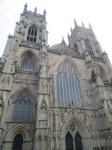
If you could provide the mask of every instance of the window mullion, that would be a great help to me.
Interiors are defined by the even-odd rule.
[[[77,95],[76,84],[76,78],[75,76],[74,81],[75,93],[76,97],[75,95],[76,99],[76,103],[78,107],[78,105]]]
[[[20,110],[21,102],[23,101],[19,102],[19,108],[17,120],[19,119]]]
[[[68,72],[68,68],[67,70],[67,75],[68,73],[67,77],[68,76],[67,80],[68,78],[68,83],[69,95],[69,100],[71,106],[71,98],[70,91],[69,78],[70,78]]]
[[[79,88],[78,79],[75,81],[77,82],[77,86],[78,96],[79,108],[81,106],[80,99],[80,95]]]
[[[59,82],[59,101],[61,107],[61,99],[60,86],[60,74],[58,78]]]
[[[65,90],[66,102],[66,106],[68,106],[67,97],[67,87],[66,80],[66,76],[64,80],[65,80]]]
[[[73,99],[74,101],[73,92],[73,87],[72,83],[73,75],[71,79],[70,77],[71,86],[71,90],[72,96],[71,94],[72,98],[72,100],[74,103]]]
[[[25,102],[24,108],[23,119],[24,120],[26,108],[26,104]]]
[[[64,92],[64,88],[65,88],[63,84],[64,84],[63,79],[64,81],[64,75],[62,75],[62,85],[63,97],[63,106],[65,106],[64,100],[65,102]]]

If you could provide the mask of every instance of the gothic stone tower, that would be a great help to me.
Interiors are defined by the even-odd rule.
[[[37,13],[36,7],[34,11],[35,12],[27,11],[27,4],[25,4],[23,12],[20,17],[20,21],[16,23],[15,31],[13,36],[9,35],[7,43],[3,54],[0,60],[0,149],[5,150],[112,150],[112,67],[106,53],[102,51],[101,47],[95,36],[91,26],[87,29],[82,23],[82,27],[78,26],[76,21],[74,19],[75,28],[71,30],[71,35],[68,35],[68,46],[65,42],[63,38],[61,43],[50,47],[48,45],[48,37],[46,17],[46,11],[44,10],[43,15]]]

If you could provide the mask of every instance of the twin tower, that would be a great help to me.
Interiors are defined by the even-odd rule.
[[[51,47],[48,44],[48,35],[46,17],[46,13],[45,9],[42,15],[37,13],[36,7],[33,12],[27,10],[27,3],[23,9],[25,10],[21,14],[19,22],[17,22],[13,36],[9,34],[5,49],[1,58],[0,59],[0,149],[3,150],[112,150],[112,66],[106,53],[102,51],[102,49],[95,35],[91,26],[87,29],[83,24],[79,27],[74,19],[75,28],[71,30],[71,35],[68,35],[68,46],[62,38],[62,42]]]

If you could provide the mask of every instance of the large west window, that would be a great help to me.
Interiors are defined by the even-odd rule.
[[[37,30],[35,26],[31,26],[28,31],[27,40],[28,41],[32,42],[36,42],[37,34]]]
[[[28,55],[24,57],[21,64],[21,69],[29,70],[34,71],[35,71],[35,62],[31,55]]]
[[[15,101],[15,106],[13,116],[13,120],[23,120],[28,121],[29,119],[30,109],[30,105],[29,98],[26,93],[27,92],[25,92],[21,93],[18,97],[16,103]]]
[[[64,61],[59,67],[57,70],[57,75],[56,79],[57,87],[57,102],[58,106],[66,106],[64,107],[71,106],[72,104],[73,101],[75,107],[83,107],[82,97],[81,94],[80,83],[75,70],[71,64],[67,61]]]

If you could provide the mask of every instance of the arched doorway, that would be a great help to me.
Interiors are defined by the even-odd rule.
[[[68,132],[65,139],[66,141],[66,150],[73,150],[73,141],[72,137],[69,132]]]
[[[21,134],[17,134],[14,139],[13,141],[13,145],[12,150],[22,150],[23,140],[23,138]]]
[[[82,140],[80,134],[77,132],[75,136],[75,142],[76,150],[83,150],[82,144]]]

